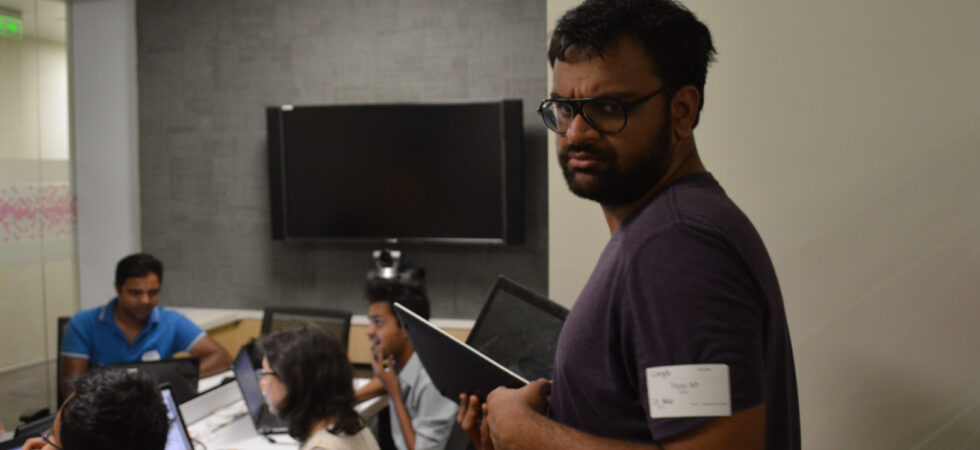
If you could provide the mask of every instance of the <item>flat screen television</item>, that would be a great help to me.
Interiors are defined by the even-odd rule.
[[[446,102],[301,106],[287,105],[267,108],[272,229],[273,239],[293,241],[435,242],[454,243],[523,244],[523,139],[521,100],[450,101]]]

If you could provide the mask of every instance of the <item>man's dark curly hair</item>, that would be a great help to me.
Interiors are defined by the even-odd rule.
[[[163,267],[162,262],[150,254],[144,253],[137,253],[125,257],[117,263],[115,274],[115,287],[121,287],[127,278],[141,278],[153,273],[157,274],[158,280],[162,285],[163,279]]]
[[[91,372],[73,381],[74,392],[61,409],[60,439],[64,450],[90,450],[135,449],[162,450],[166,445],[170,424],[166,407],[159,390],[153,379],[142,373],[129,373],[124,370],[108,370]]]
[[[345,350],[334,336],[320,328],[308,327],[286,329],[260,338],[257,342],[259,352],[266,358],[279,380],[286,386],[287,394],[278,406],[279,415],[289,421],[289,434],[302,442],[308,439],[313,425],[325,419],[332,418],[334,422],[333,432],[354,435],[364,428],[365,422],[354,408],[353,372]]]
[[[430,305],[426,293],[423,275],[416,277],[400,277],[392,280],[376,278],[369,279],[366,288],[366,296],[369,303],[386,302],[394,315],[393,302],[400,303],[413,312],[426,319],[430,317]]]
[[[621,38],[631,38],[640,44],[652,61],[656,75],[662,79],[671,96],[683,86],[692,85],[701,93],[700,111],[704,103],[704,89],[708,64],[714,60],[715,50],[708,28],[683,6],[671,0],[587,0],[580,5],[566,12],[558,22],[551,36],[548,52],[549,61],[553,68],[556,60],[565,61],[571,46],[575,52],[583,51],[587,57],[602,57],[609,48],[615,46]]]

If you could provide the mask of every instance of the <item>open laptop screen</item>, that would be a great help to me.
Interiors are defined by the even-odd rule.
[[[258,380],[255,373],[255,369],[248,354],[247,347],[243,347],[237,356],[234,365],[235,376],[241,390],[249,413],[254,423],[258,423],[263,409],[265,406],[264,400]]]
[[[562,306],[534,293],[501,275],[495,284],[467,339],[466,343],[505,367],[526,379],[552,378],[554,361],[558,338],[568,311]]]
[[[172,390],[170,386],[166,385],[161,387],[161,394],[167,407],[170,426],[167,443],[164,450],[193,450],[193,445],[189,436],[177,403]]]

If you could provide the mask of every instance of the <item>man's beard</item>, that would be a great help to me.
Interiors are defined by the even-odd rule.
[[[568,187],[577,196],[595,201],[606,207],[616,207],[632,203],[643,197],[665,176],[671,161],[671,140],[669,122],[665,121],[661,126],[652,147],[641,153],[634,164],[621,170],[618,167],[618,154],[609,149],[603,149],[587,146],[568,146],[559,153],[559,162]],[[599,161],[604,167],[602,172],[574,170],[568,167],[569,152],[582,152],[587,154],[589,158]],[[583,173],[592,178],[592,183],[575,183],[576,173]]]

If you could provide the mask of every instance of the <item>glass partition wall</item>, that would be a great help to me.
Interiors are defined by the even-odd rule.
[[[56,318],[74,313],[78,304],[74,195],[70,177],[72,161],[69,141],[67,10],[64,1],[42,0],[0,0],[0,343],[0,420],[10,432],[18,425],[18,417],[26,411],[46,407],[55,409]]]

